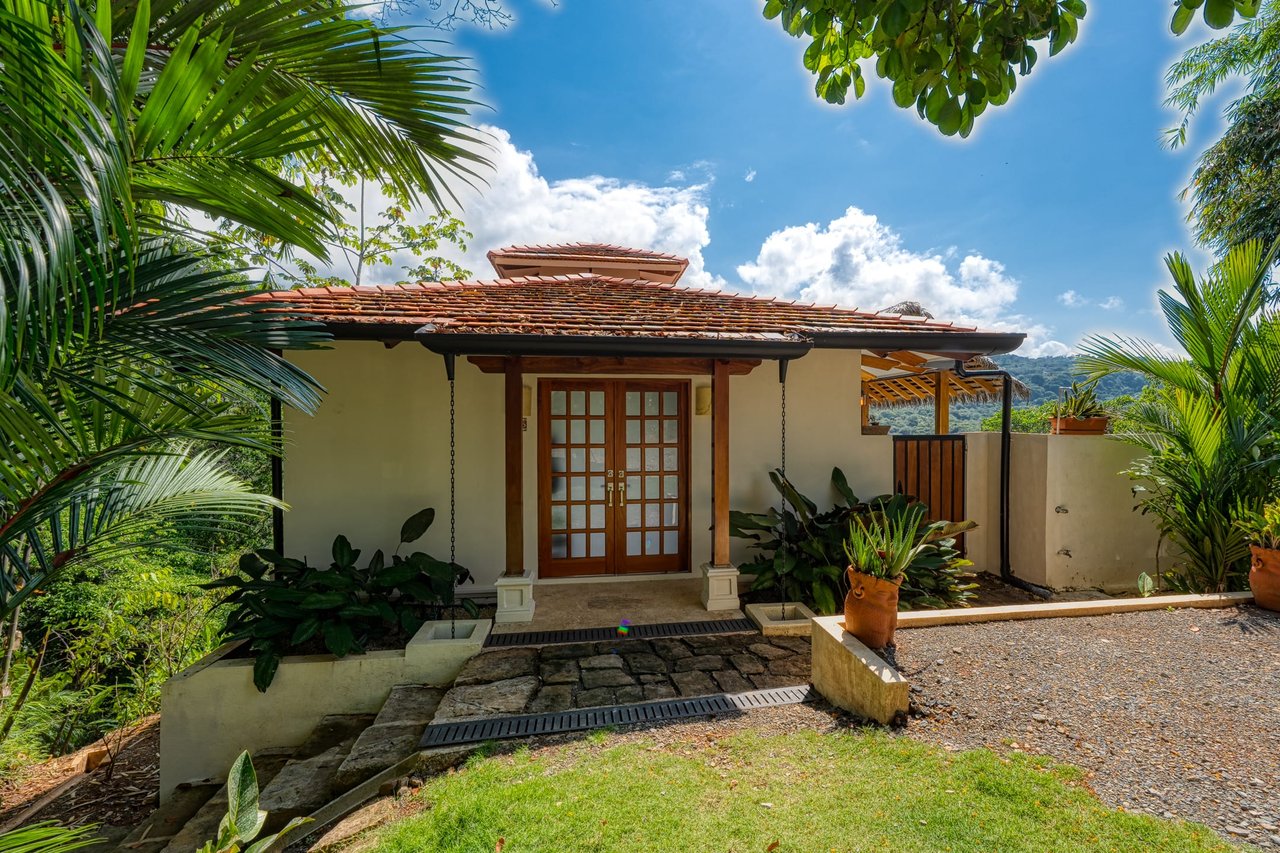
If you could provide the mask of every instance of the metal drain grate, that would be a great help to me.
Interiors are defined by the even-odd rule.
[[[510,633],[490,633],[485,642],[484,647],[504,647],[546,645],[601,641],[620,641],[701,635],[749,632],[757,630],[754,623],[745,618],[739,619],[666,623],[629,626],[627,634],[620,634],[617,627]]]
[[[498,717],[464,722],[431,724],[427,728],[420,743],[422,748],[456,745],[494,740],[596,729],[608,726],[664,721],[708,715],[734,713],[758,708],[804,703],[813,696],[811,689],[808,685],[632,704],[573,710],[551,713]]]

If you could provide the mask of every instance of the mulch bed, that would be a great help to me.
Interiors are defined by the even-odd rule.
[[[1086,769],[1090,786],[1109,804],[1132,811],[1203,822],[1228,836],[1280,849],[1280,615],[1246,605],[1232,609],[1154,611],[1107,616],[951,626],[899,631],[896,663],[911,682],[916,713],[905,730],[909,736],[954,749],[981,747],[1046,754]]]
[[[117,750],[113,760],[98,767],[39,811],[30,821],[55,820],[68,825],[96,824],[111,827],[132,827],[146,818],[158,803],[159,715],[152,715],[131,726],[121,735],[112,735],[113,750]],[[0,825],[16,817],[47,793],[78,774],[86,752],[102,748],[100,742],[76,753],[36,765],[0,786]]]

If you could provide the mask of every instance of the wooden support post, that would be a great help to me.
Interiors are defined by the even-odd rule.
[[[713,457],[712,471],[713,479],[713,552],[711,566],[716,567],[726,567],[730,565],[729,500],[729,363],[718,359],[714,364],[712,381]]]
[[[861,424],[863,427],[868,426],[870,422],[869,399],[864,391],[860,398]]]
[[[523,377],[521,360],[518,356],[507,360],[504,376],[505,514],[506,549],[505,558],[505,575],[509,577],[519,577],[524,575],[523,514]]]
[[[950,384],[951,370],[940,370],[935,373],[934,399],[935,409],[935,435],[949,435]]]

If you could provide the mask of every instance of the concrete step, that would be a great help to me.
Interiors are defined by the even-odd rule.
[[[207,841],[216,839],[217,833],[228,806],[228,793],[225,783],[216,787],[211,785],[199,786],[208,796],[187,820],[178,822],[182,810],[187,810],[198,795],[194,786],[174,797],[174,801],[153,815],[148,822],[154,829],[142,833],[138,841],[122,845],[120,850],[149,851],[157,849],[155,843],[164,838],[160,833],[168,830],[172,833],[160,849],[165,853],[188,853],[198,849]],[[271,782],[289,761],[289,754],[272,751],[259,753],[252,758],[260,790]],[[176,802],[187,797],[191,800],[181,810],[176,807],[173,814],[160,814]]]
[[[373,723],[362,732],[333,776],[329,794],[337,797],[417,752],[421,736],[433,717],[445,692],[442,688],[419,685],[396,685]]]

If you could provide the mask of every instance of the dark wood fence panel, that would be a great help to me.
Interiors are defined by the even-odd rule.
[[[940,520],[957,521],[965,519],[965,437],[961,435],[894,435],[894,484],[895,492],[914,496],[928,506],[927,520],[931,521]],[[963,536],[959,543],[963,549]]]

